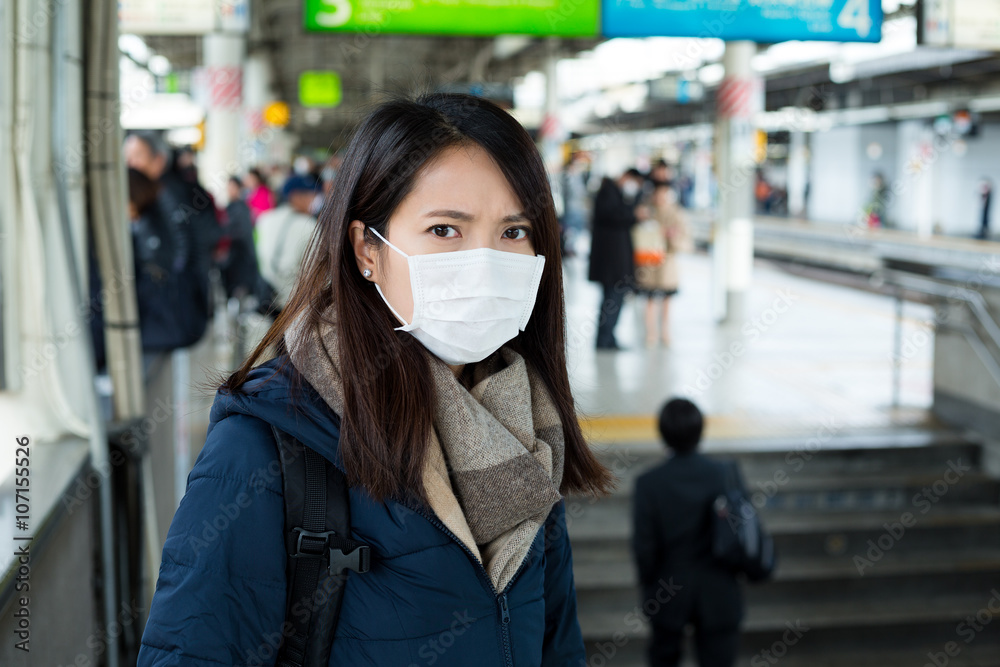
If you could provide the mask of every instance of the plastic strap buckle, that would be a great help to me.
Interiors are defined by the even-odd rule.
[[[295,551],[288,555],[293,558],[308,557],[323,557],[331,535],[336,535],[335,531],[316,532],[306,530],[300,527],[295,527],[292,531],[298,533],[295,545]],[[313,540],[319,540],[319,544],[314,543]],[[304,542],[304,538],[308,538],[309,542]]]
[[[344,548],[339,548],[331,547],[329,551],[329,570],[331,575],[337,575],[345,569],[350,569],[360,573],[368,572],[370,568],[370,548],[368,545],[353,543],[355,546],[346,552]]]

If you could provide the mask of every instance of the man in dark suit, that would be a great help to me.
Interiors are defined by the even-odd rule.
[[[603,299],[598,321],[596,347],[600,350],[621,350],[614,337],[614,332],[624,300],[625,294],[630,291],[634,281],[634,265],[631,229],[637,222],[635,201],[640,191],[643,178],[641,173],[634,169],[630,169],[615,181],[605,176],[595,197],[592,221],[592,235],[588,279],[603,285]]]
[[[663,582],[670,584],[671,594],[668,600],[659,605],[643,604],[651,622],[652,638],[648,653],[650,667],[666,667],[680,664],[684,629],[688,623],[694,625],[696,646],[700,667],[729,667],[734,663],[738,647],[739,627],[743,614],[742,590],[734,574],[714,563],[711,554],[711,508],[715,498],[725,491],[726,467],[696,452],[703,430],[703,417],[698,408],[686,399],[673,399],[664,406],[659,417],[660,434],[673,454],[667,461],[642,474],[637,480],[633,500],[633,548],[644,602],[654,599],[662,601]]]

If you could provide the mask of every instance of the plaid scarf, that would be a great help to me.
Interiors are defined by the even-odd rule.
[[[564,436],[561,419],[542,379],[517,353],[506,346],[473,367],[472,390],[467,390],[443,361],[427,353],[435,384],[434,420],[423,473],[423,482],[431,509],[482,563],[497,591],[503,590],[517,571],[554,503],[558,502],[564,462]],[[317,327],[305,332],[301,316],[284,335],[291,362],[337,414],[343,414],[343,394],[333,313],[330,307]]]

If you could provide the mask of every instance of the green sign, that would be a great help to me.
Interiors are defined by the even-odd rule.
[[[303,71],[299,77],[299,102],[303,107],[324,108],[336,107],[342,101],[342,90],[341,81],[338,73],[333,71]]]
[[[484,35],[517,34],[566,36],[597,36],[599,0],[305,0],[305,22],[307,31],[328,32],[401,33],[445,35]]]

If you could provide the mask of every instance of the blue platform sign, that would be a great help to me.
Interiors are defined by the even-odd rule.
[[[878,42],[881,37],[882,14],[881,0],[602,0],[602,34],[607,37],[638,37],[661,36],[712,37],[727,40],[747,40],[769,43],[791,40],[816,40],[846,42]]]

